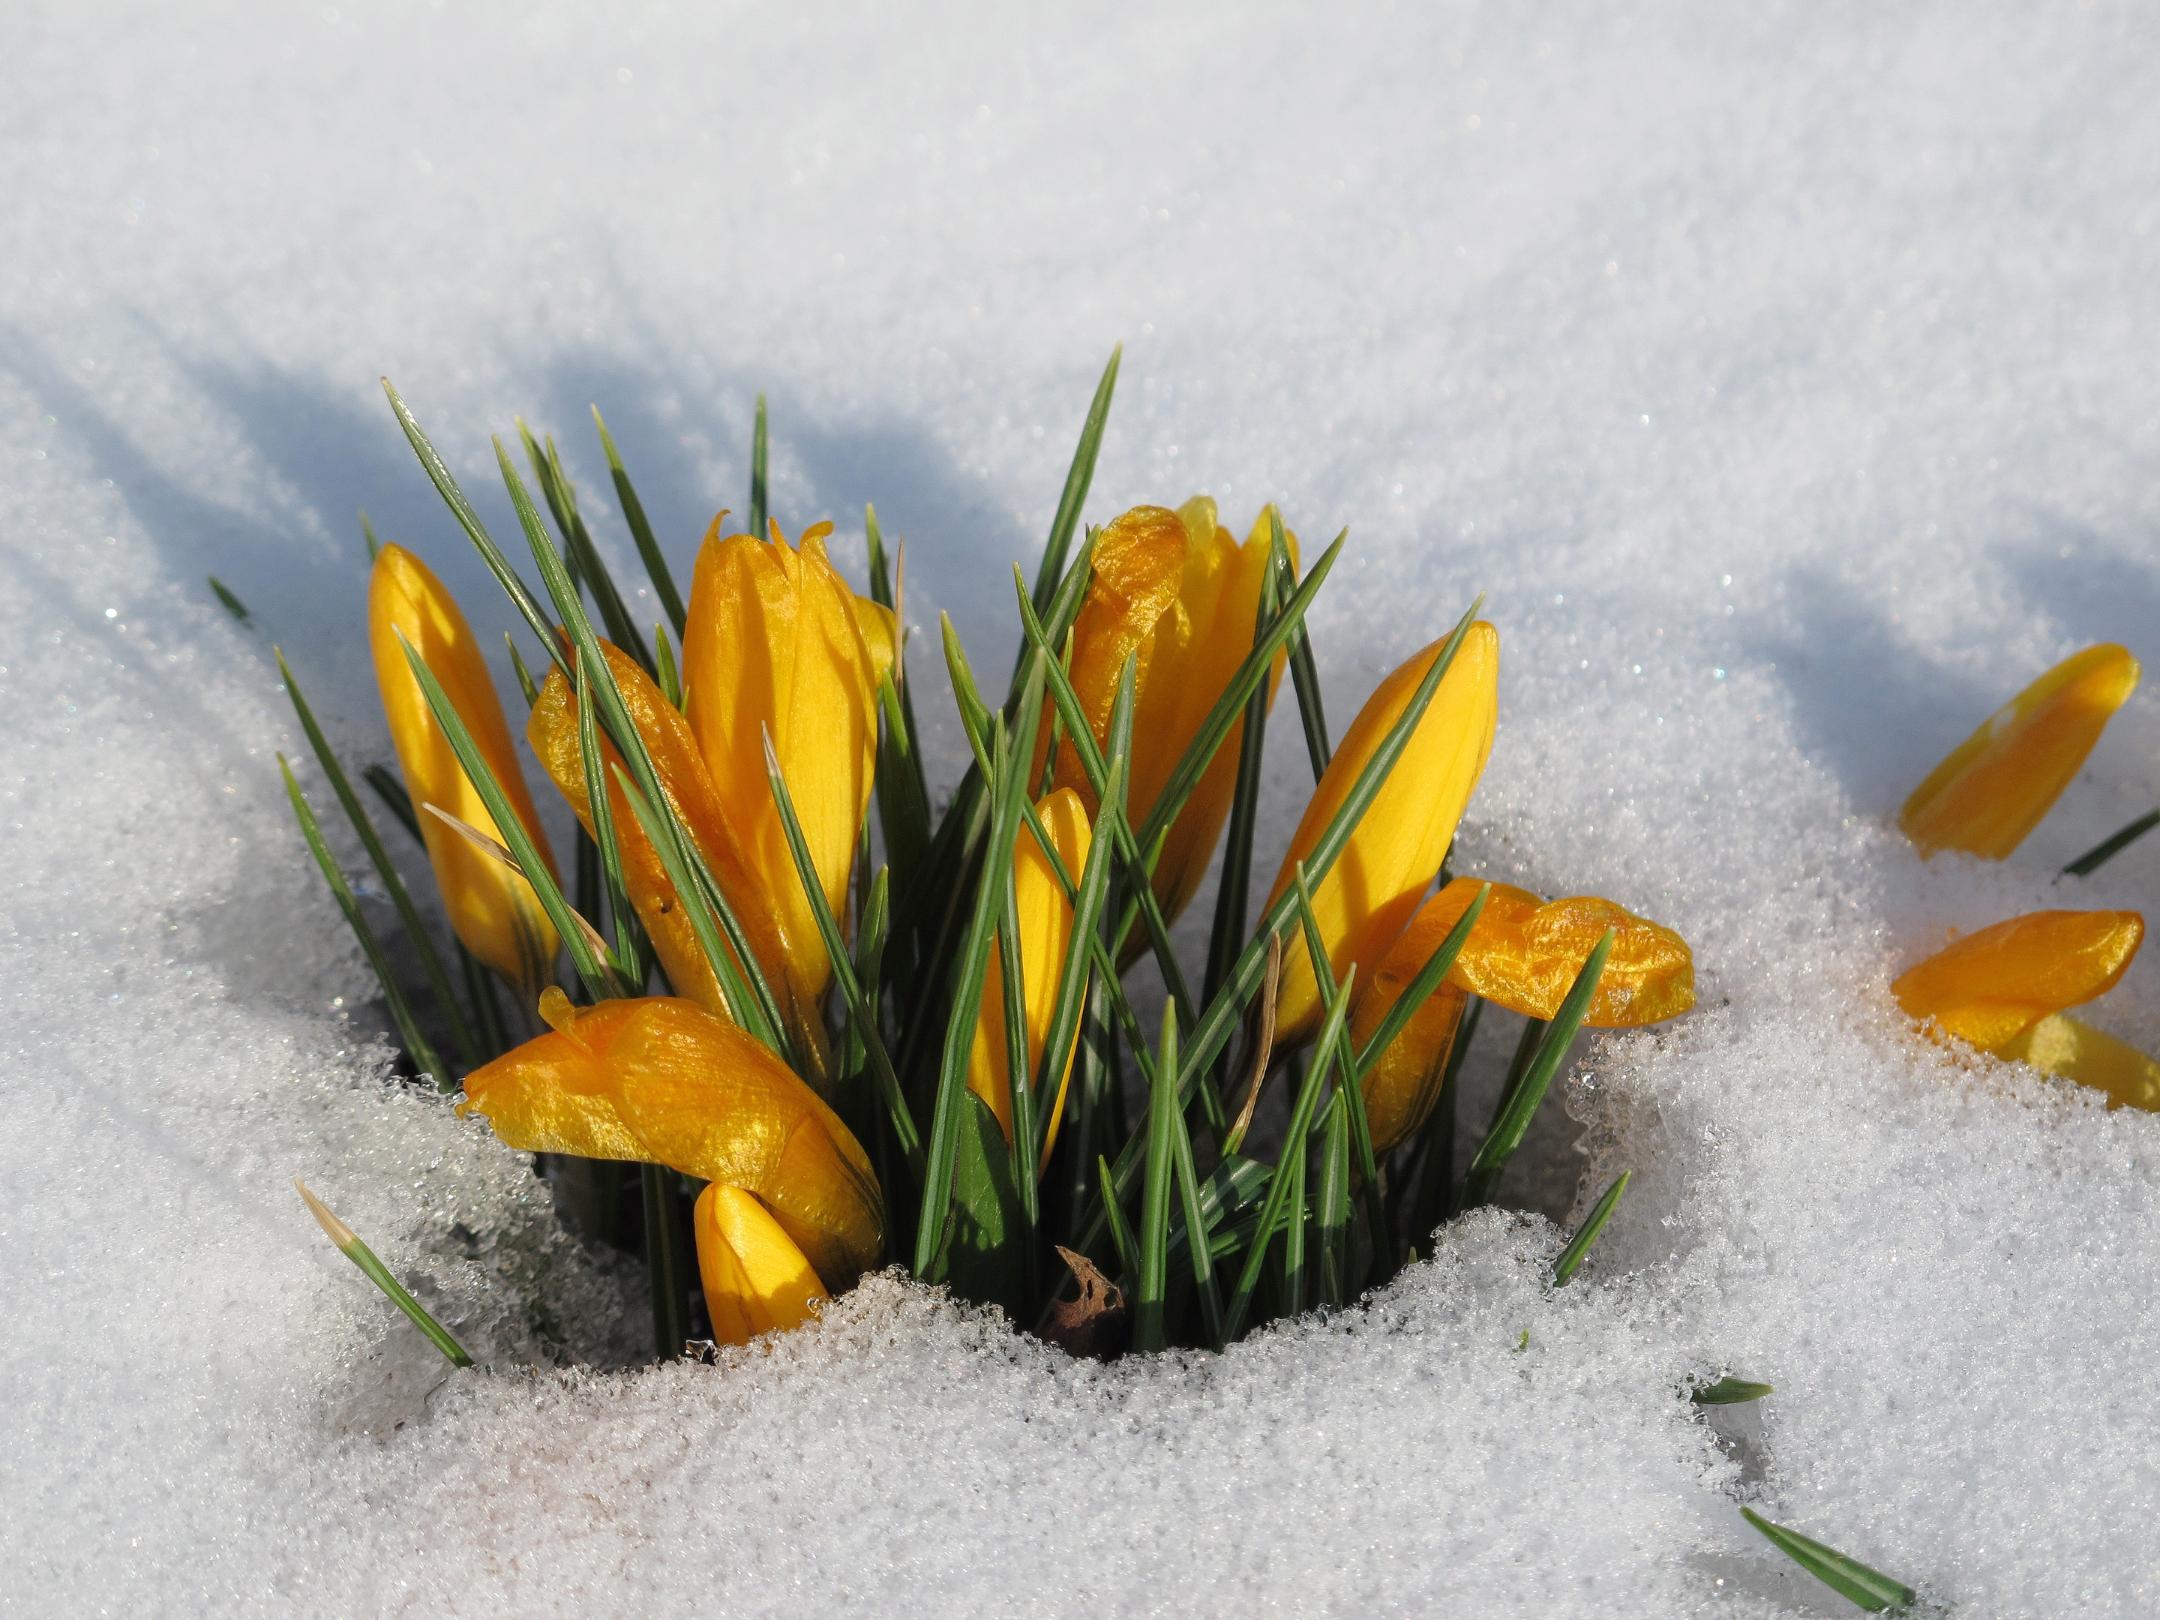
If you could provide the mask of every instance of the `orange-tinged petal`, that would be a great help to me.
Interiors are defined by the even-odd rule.
[[[762,886],[753,880],[687,724],[639,664],[609,643],[601,642],[603,656],[651,758],[662,790],[699,848],[744,931],[770,987],[785,1001],[789,991],[787,939]],[[731,1016],[717,979],[659,856],[640,826],[615,775],[623,757],[602,733],[604,775],[630,896],[675,991],[719,1016]],[[528,721],[527,738],[544,769],[590,833],[594,827],[578,730],[578,700],[560,669],[550,671]],[[814,1006],[784,1008],[798,1028],[817,1029],[820,1023]]]
[[[1984,1050],[1996,1051],[2047,1016],[2096,998],[2118,982],[2142,942],[2144,922],[2136,912],[2049,910],[2014,917],[1965,936],[1903,973],[1891,990],[1906,1013]]]
[[[665,996],[613,1000],[578,1009],[552,986],[541,998],[541,1012],[553,1029],[468,1075],[459,1113],[480,1112],[503,1141],[518,1149],[663,1164],[700,1180],[719,1181],[755,1193],[829,1286],[843,1288],[877,1261],[883,1246],[883,1212],[877,1181],[862,1148],[835,1113],[760,1042],[687,1000]]]
[[[2106,1093],[2110,1109],[2125,1106],[2160,1113],[2160,1062],[2129,1044],[2065,1014],[2056,1013],[2043,1018],[2015,1038],[1994,1048],[1996,1055],[2029,1064],[2047,1074],[2064,1077]]]
[[[875,758],[877,675],[890,666],[898,640],[889,613],[856,597],[826,557],[824,523],[807,530],[798,549],[745,536],[718,537],[716,519],[697,560],[683,646],[687,719],[747,868],[768,897],[788,953],[788,979],[799,1003],[815,1006],[829,982],[830,966],[775,806],[766,772],[763,735],[770,735],[828,905],[843,920],[858,835],[868,806]]]
[[[1599,897],[1569,897],[1548,902],[1519,887],[1496,882],[1448,978],[1451,983],[1528,1017],[1552,1019],[1597,943],[1609,928],[1616,936],[1584,1023],[1591,1028],[1636,1027],[1676,1017],[1694,1006],[1692,952],[1680,934]],[[1421,964],[1452,930],[1484,884],[1482,879],[1459,876],[1423,904],[1399,946]]]
[[[817,1273],[783,1227],[752,1194],[736,1186],[712,1182],[695,1202],[694,1226],[699,1267],[716,1343],[741,1345],[764,1333],[791,1329],[809,1318],[815,1305],[827,1296]]]
[[[400,644],[401,632],[440,684],[552,872],[552,859],[518,762],[504,713],[473,632],[448,590],[417,557],[393,543],[380,548],[371,571],[368,605],[370,645],[393,744],[414,806],[432,803],[500,841],[501,833],[438,725]],[[432,815],[419,817],[428,854],[453,930],[472,954],[530,995],[551,973],[559,941],[530,884]]]
[[[1374,1152],[1383,1154],[1422,1127],[1439,1097],[1449,1055],[1468,999],[1462,990],[1444,981],[1411,1015],[1399,1034],[1379,1056],[1365,1078],[1363,1091]],[[1353,1046],[1360,1049],[1377,1031],[1446,932],[1425,943],[1414,923],[1388,952],[1368,982],[1360,985],[1349,1023]]]
[[[1031,829],[1023,825],[1014,844],[1013,865],[1026,1044],[1030,1065],[1039,1068],[1075,923],[1073,905]],[[1009,1141],[1012,1127],[1001,956],[992,952],[970,1051],[968,1085],[992,1110]],[[1074,791],[1058,788],[1038,802],[1037,812],[1068,876],[1077,884],[1092,842],[1088,815]],[[1078,1030],[1067,1050],[1050,1112],[1043,1153],[1045,1162],[1057,1136]]]
[[[1950,848],[1993,859],[2007,858],[2033,829],[2083,764],[2107,722],[2135,688],[2140,672],[2136,659],[2122,646],[2103,644],[2087,648],[2046,672],[2000,709],[1935,768],[1906,801],[1899,824],[1924,854]]]
[[[1408,923],[1443,858],[1489,754],[1496,718],[1499,641],[1491,624],[1474,622],[1393,768],[1338,858],[1312,896],[1333,972],[1339,980],[1353,964],[1369,973]],[[1270,905],[1292,886],[1297,863],[1307,857],[1439,655],[1444,643],[1436,641],[1390,674],[1372,694],[1345,734],[1305,811],[1272,890]],[[1319,1022],[1318,986],[1302,946],[1286,952],[1278,1003],[1277,1039],[1291,1042],[1311,1034]]]

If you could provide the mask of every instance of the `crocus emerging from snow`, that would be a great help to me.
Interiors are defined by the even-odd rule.
[[[1027,1058],[1032,1067],[1040,1064],[1074,927],[1074,906],[1032,830],[1023,824],[1014,846],[1013,867]],[[994,951],[990,958],[968,1062],[968,1086],[991,1108],[1008,1140],[1013,1128],[1001,954]],[[1067,876],[1077,883],[1092,841],[1089,820],[1076,793],[1061,788],[1042,798],[1036,810]],[[1050,1099],[1043,1153],[1045,1160],[1056,1136],[1078,1032],[1064,1054],[1054,1098]]]
[[[1405,928],[1439,867],[1490,752],[1496,717],[1499,641],[1493,626],[1482,621],[1472,624],[1402,752],[1333,866],[1316,887],[1312,902],[1337,980],[1354,964],[1369,974]],[[1270,905],[1294,884],[1297,864],[1307,857],[1445,646],[1436,641],[1393,672],[1374,691],[1341,740],[1302,817],[1270,895]],[[1312,1034],[1320,1019],[1318,986],[1303,946],[1286,951],[1278,1001],[1277,1040],[1290,1041]]]
[[[1904,972],[1891,987],[1904,1012],[1944,1033],[1987,1051],[2000,1053],[2044,1019],[2099,996],[2118,982],[2141,944],[2145,923],[2136,912],[2047,910],[2011,918],[1963,937]]]
[[[548,847],[526,787],[500,702],[470,627],[448,590],[418,558],[395,544],[381,546],[371,572],[368,602],[369,639],[390,734],[414,807],[432,804],[498,840],[500,829],[466,775],[410,667],[400,636],[413,647],[441,686],[541,854],[548,858]],[[466,949],[529,997],[551,973],[558,937],[529,882],[433,815],[420,814],[421,832],[450,923]]]
[[[2007,858],[2038,823],[2086,759],[2108,720],[2133,691],[2139,676],[2139,663],[2121,646],[2104,644],[2085,649],[2042,675],[1999,710],[1937,766],[1912,794],[1901,811],[1899,824],[1924,854],[1949,849],[1993,859]]]
[[[540,1010],[551,1030],[469,1074],[459,1112],[483,1114],[502,1141],[521,1150],[663,1164],[693,1178],[722,1183],[755,1195],[829,1288],[842,1289],[877,1261],[884,1244],[882,1205],[877,1180],[860,1145],[835,1113],[767,1048],[737,1027],[678,997],[608,1000],[579,1009],[553,986],[541,995]]]
[[[814,1305],[826,1296],[822,1280],[784,1227],[751,1193],[730,1184],[709,1184],[696,1202],[694,1224],[699,1269],[716,1342],[740,1345],[764,1333],[792,1328],[808,1318]]]
[[[1249,656],[1271,542],[1270,510],[1263,509],[1242,546],[1219,524],[1213,500],[1196,496],[1175,512],[1155,506],[1136,507],[1107,524],[1096,541],[1090,584],[1073,627],[1072,681],[1098,745],[1105,741],[1124,661],[1135,655],[1136,683],[1128,809],[1136,826],[1149,817],[1176,766],[1245,657]],[[1200,884],[1229,812],[1241,757],[1242,727],[1233,727],[1171,826],[1151,886],[1166,917],[1175,918]],[[1077,753],[1068,741],[1060,747],[1054,782],[1077,793],[1091,814],[1096,807]],[[1270,702],[1285,662],[1279,653],[1268,678]],[[1037,745],[1038,775],[1047,746],[1048,725]],[[1295,537],[1285,533],[1292,563],[1298,558]]]

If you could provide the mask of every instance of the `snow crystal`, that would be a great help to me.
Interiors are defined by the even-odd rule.
[[[792,18],[533,5],[496,18],[415,6],[50,10],[15,22],[1,67],[1,659],[5,1083],[0,1085],[0,1557],[10,1611],[359,1611],[1837,1613],[1840,1606],[1739,1521],[1743,1499],[1977,1616],[2160,1611],[2150,1528],[2160,1507],[2160,1121],[1914,1038],[1886,998],[1893,971],[1953,931],[2047,904],[2151,906],[2160,838],[2067,886],[2050,874],[2156,798],[2160,703],[2141,693],[2015,862],[1919,861],[1885,823],[1918,775],[2032,673],[2092,640],[2160,654],[2160,428],[2149,364],[2160,289],[2160,38],[2137,6],[1604,10],[1446,5],[1375,16],[807,12]],[[266,652],[278,640],[355,757],[381,757],[360,623],[358,509],[427,556],[491,625],[507,623],[374,393],[390,373],[478,493],[516,415],[554,433],[619,553],[587,407],[600,405],[678,558],[718,505],[740,506],[753,395],[772,399],[775,511],[907,536],[913,621],[948,608],[978,649],[1010,635],[1009,560],[1033,556],[1103,352],[1128,343],[1091,515],[1207,489],[1234,523],[1276,498],[1309,547],[1353,530],[1313,625],[1338,729],[1372,680],[1484,591],[1505,643],[1501,732],[1459,862],[1549,892],[1606,892],[1695,942],[1703,1007],[1676,1027],[1594,1040],[1528,1150],[1545,1163],[1359,1312],[1281,1327],[1222,1357],[1079,1365],[891,1276],[871,1279],[812,1330],[705,1365],[642,1368],[642,1279],[568,1238],[527,1165],[392,1076],[364,971],[290,827],[271,752],[296,746]],[[286,1182],[304,1174],[488,1365],[455,1377],[315,1233]],[[1565,1224],[1623,1167],[1636,1181],[1584,1274],[1557,1294],[1541,1283]],[[2141,962],[2093,1016],[2160,1048],[2160,967]],[[1295,726],[1276,727],[1269,839],[1284,837],[1304,786]],[[1685,1389],[1726,1372],[1778,1386],[1762,1405],[1704,1417]],[[254,610],[235,625],[203,588],[214,571]]]

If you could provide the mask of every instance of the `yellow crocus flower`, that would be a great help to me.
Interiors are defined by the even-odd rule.
[[[393,745],[415,810],[430,803],[498,840],[502,832],[466,775],[410,667],[399,635],[412,645],[446,694],[552,872],[552,857],[524,781],[501,704],[471,628],[446,587],[415,555],[392,543],[381,547],[372,566],[368,600],[369,642]],[[469,951],[529,997],[551,974],[559,940],[530,883],[431,814],[418,815],[426,850],[454,932]]]
[[[1383,1154],[1418,1130],[1425,1122],[1438,1099],[1449,1057],[1468,998],[1462,990],[1444,981],[1412,1015],[1365,1076],[1363,1093],[1374,1152]],[[1422,947],[1412,941],[1413,925],[1387,954],[1369,981],[1359,988],[1350,1021],[1351,1040],[1357,1050],[1372,1038],[1424,964],[1441,935]]]
[[[2118,983],[2141,944],[2145,924],[2137,912],[2049,910],[2014,917],[1966,935],[1903,973],[1891,987],[1903,1011],[1966,1043],[1994,1053],[2046,1017],[2096,998]]]
[[[896,658],[897,630],[889,610],[854,593],[829,562],[824,542],[830,523],[813,524],[794,548],[774,524],[770,543],[743,534],[722,538],[716,517],[697,558],[684,638],[685,717],[748,878],[767,899],[785,961],[784,984],[772,987],[793,1002],[798,1020],[814,1024],[831,972],[809,897],[795,868],[766,772],[763,736],[769,734],[826,899],[835,918],[846,919],[848,882],[872,788],[877,732],[876,687]]]
[[[1264,507],[1241,546],[1218,521],[1215,502],[1201,495],[1174,512],[1154,505],[1134,508],[1105,525],[1096,542],[1091,580],[1074,625],[1070,676],[1098,745],[1106,742],[1119,679],[1128,654],[1136,656],[1135,708],[1127,807],[1136,826],[1149,818],[1172,772],[1250,650],[1271,544],[1271,510]],[[1230,809],[1242,752],[1242,726],[1233,727],[1170,829],[1151,885],[1166,918],[1176,918],[1201,883]],[[1096,806],[1076,751],[1067,742],[1060,747],[1054,782],[1079,794],[1091,814]],[[1268,681],[1270,703],[1285,662],[1278,653]],[[1036,746],[1037,777],[1047,748],[1047,725]],[[1295,535],[1285,534],[1293,566],[1298,556]]]
[[[694,1178],[740,1188],[757,1196],[828,1287],[842,1289],[880,1258],[884,1238],[881,1193],[865,1153],[839,1116],[765,1047],[736,1026],[679,997],[641,997],[577,1007],[552,986],[541,995],[540,1012],[552,1029],[468,1075],[458,1113],[481,1113],[504,1143],[522,1150],[662,1164]]]
[[[789,1330],[807,1319],[826,1294],[821,1279],[785,1229],[753,1194],[735,1186],[712,1182],[695,1201],[694,1226],[699,1270],[716,1342],[739,1346],[764,1333]]]
[[[1900,826],[1925,855],[1949,848],[1996,860],[2009,856],[2038,823],[2082,765],[2107,722],[2135,688],[2140,672],[2136,659],[2120,645],[2104,644],[2087,648],[2049,670],[2002,707],[1936,767],[1907,800],[1899,816]]]
[[[2068,1078],[2105,1093],[2110,1108],[2127,1106],[2160,1113],[2160,1061],[2116,1038],[2065,1014],[2058,1013],[2045,1016],[2018,1036],[1994,1049],[1997,1056],[2026,1063],[2047,1074]]]
[[[670,805],[699,848],[750,943],[758,965],[777,996],[787,997],[795,955],[763,885],[754,880],[687,722],[634,660],[604,641],[602,653]],[[615,774],[622,757],[602,733],[603,770],[629,894],[673,989],[718,1016],[732,1017],[712,967],[659,856],[637,820]],[[579,735],[577,698],[569,681],[558,668],[549,673],[528,721],[527,739],[545,770],[590,834],[594,826]],[[782,1009],[811,1040],[810,1052],[822,1051],[822,1029],[813,1005]]]
[[[1496,720],[1499,639],[1489,622],[1473,623],[1419,722],[1353,834],[1313,894],[1313,905],[1334,974],[1339,981],[1353,964],[1369,974],[1406,926],[1443,859],[1489,754]],[[1356,778],[1403,712],[1446,643],[1438,640],[1383,679],[1351,724],[1306,808],[1269,897],[1271,907],[1292,885],[1297,871],[1347,797]],[[1277,1039],[1286,1043],[1311,1035],[1320,1020],[1318,985],[1302,943],[1286,951],[1278,998]]]
[[[1583,1023],[1592,1028],[1638,1027],[1676,1017],[1695,1005],[1691,948],[1678,933],[1597,896],[1546,900],[1517,886],[1494,882],[1485,906],[1448,975],[1452,984],[1525,1016],[1548,1020],[1554,1017],[1593,949],[1609,928],[1616,937]],[[1459,876],[1424,903],[1397,949],[1412,956],[1412,974],[1453,929],[1483,886],[1483,879]]]
[[[1014,843],[1013,867],[1026,1043],[1029,1064],[1039,1069],[1066,957],[1075,929],[1074,906],[1032,830],[1023,824]],[[1004,984],[1001,954],[992,950],[970,1050],[967,1085],[992,1109],[1008,1141],[1012,1132],[1011,1092],[1004,1011]],[[1037,802],[1037,813],[1067,875],[1077,884],[1091,845],[1090,820],[1076,793],[1060,788]],[[1066,1052],[1055,1098],[1051,1102],[1043,1152],[1045,1163],[1056,1137],[1078,1034],[1076,1026],[1073,1044]]]

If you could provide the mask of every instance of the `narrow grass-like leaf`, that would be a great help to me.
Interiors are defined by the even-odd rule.
[[[1119,1260],[1120,1274],[1129,1280],[1138,1276],[1137,1245],[1117,1196],[1107,1161],[1098,1156],[1097,1167],[1099,1188],[1107,1218],[1107,1228]]]
[[[1564,1286],[1579,1269],[1616,1209],[1632,1177],[1632,1170],[1621,1173],[1600,1198],[1554,1263],[1552,1277],[1554,1286]]]
[[[216,575],[208,575],[207,581],[213,593],[221,604],[236,621],[244,625],[250,623],[250,613],[244,603]]]
[[[1278,1160],[1278,1173],[1273,1177],[1234,1290],[1227,1305],[1224,1324],[1225,1339],[1234,1340],[1241,1336],[1275,1228],[1284,1218],[1286,1202],[1293,1190],[1291,1167],[1302,1160],[1323,1079],[1330,1066],[1325,1056],[1312,1064],[1298,1090]],[[1354,963],[1334,1006],[1325,1019],[1315,1050],[1323,1055],[1336,1050],[1354,990],[1357,970]],[[1302,1220],[1302,1212],[1293,1212],[1292,1219]],[[1191,1059],[1186,1060],[1187,1072],[1191,1072]]]
[[[426,701],[501,834],[516,863],[548,915],[589,993],[597,1000],[624,993],[611,968],[592,951],[580,919],[564,896],[527,830],[451,702],[417,650],[399,630],[398,639]]]
[[[277,758],[292,806],[304,837],[336,901],[372,966],[403,1042],[418,1069],[434,1076],[440,1089],[452,1089],[456,1081],[422,1031],[396,981],[384,952],[364,917],[349,884],[323,838],[318,823],[282,753]]]
[[[655,681],[663,696],[670,705],[678,709],[683,708],[684,688],[680,665],[664,624],[656,623],[654,627]]]
[[[1433,1233],[1449,1212],[1454,1198],[1454,1156],[1457,1133],[1459,1077],[1487,1003],[1474,995],[1469,998],[1449,1052],[1439,1092],[1421,1135],[1422,1158],[1403,1236],[1405,1248],[1413,1247]]]
[[[1103,831],[1107,820],[1122,815],[1125,760],[1113,763],[1106,797],[1099,811],[1074,899],[1074,930],[1061,970],[1038,1073],[1037,1090],[1053,1100],[1085,1006],[1090,963],[1102,949],[1099,924],[1108,891],[1113,840]],[[1048,1166],[1048,1128],[1046,1115],[1038,1172]],[[1115,987],[1114,971],[1105,982]],[[1056,854],[1045,841],[1046,853]]]
[[[525,661],[512,636],[506,631],[504,638],[518,687],[528,712],[536,705],[539,699],[539,685]]]
[[[1322,1061],[1331,1056],[1341,1077],[1348,1139],[1358,1152],[1358,1170],[1377,1249],[1386,1230],[1385,1211],[1362,1089],[1363,1075],[1357,1066],[1345,1022],[1337,1051],[1319,1049]],[[1294,884],[1307,954],[1321,995],[1323,1013],[1333,1012],[1338,994],[1303,861],[1295,869]]]
[[[1741,1508],[1742,1517],[1809,1574],[1858,1607],[1869,1612],[1902,1612],[1917,1600],[1917,1593],[1901,1582],[1829,1546],[1774,1523],[1749,1508]]]
[[[1137,1280],[1134,1292],[1133,1347],[1143,1353],[1163,1349],[1164,1342],[1170,1197],[1176,1164],[1174,1140],[1181,1116],[1176,1097],[1175,1076],[1178,1072],[1176,1008],[1166,1002],[1158,1051],[1157,1078],[1151,1089]]]
[[[1021,1241],[1032,1252],[1040,1217],[1035,1150],[1037,1088],[1027,1049],[1025,965],[1021,952],[1020,927],[1014,866],[1008,861],[994,945],[1000,970],[1000,1025],[1005,1053],[1011,1129],[1009,1144],[1023,1230]]]
[[[454,1367],[472,1367],[472,1359],[456,1339],[401,1285],[375,1253],[297,1177],[293,1184],[318,1224],[333,1243],[358,1269],[418,1327]]]
[[[604,760],[597,721],[590,663],[580,654],[578,662],[577,700],[580,756],[593,826],[593,843],[607,891],[609,912],[614,926],[613,955],[629,985],[643,987],[649,968],[642,931],[629,891],[611,798],[603,772]]]
[[[761,391],[756,399],[751,465],[751,477],[748,516],[749,533],[761,541],[768,537],[768,436],[766,399]]]
[[[912,1267],[918,1276],[928,1276],[935,1262],[952,1194],[952,1172],[962,1101],[967,1095],[966,1068],[1007,872],[1025,798],[1027,753],[1009,731],[999,729],[990,780],[994,790],[994,807],[968,931],[954,966],[953,988],[934,1099],[934,1112],[925,1159],[924,1191]],[[1032,714],[1041,700],[1041,663],[1022,694],[1021,713]],[[956,683],[965,670],[955,670]]]
[[[298,684],[280,648],[272,651],[287,693],[306,737],[340,805],[391,900],[420,961],[443,1017],[451,1023],[452,1037],[468,1066],[475,1066],[493,1054],[481,1051],[475,1032],[451,986],[447,968],[406,887]]]
[[[1616,936],[1609,928],[1594,948],[1539,1043],[1521,1084],[1506,1100],[1471,1163],[1465,1179],[1465,1207],[1473,1207],[1487,1200],[1520,1142],[1568,1052],[1587,1012]]]
[[[1302,1150],[1282,1160],[1277,1173],[1287,1181],[1288,1191],[1282,1235],[1281,1311],[1294,1316],[1306,1308],[1309,1292],[1306,1236],[1310,1212],[1307,1201],[1308,1151]],[[1317,1071],[1326,1065],[1316,1061],[1313,1068]]]
[[[1690,1399],[1695,1404],[1709,1406],[1751,1403],[1774,1393],[1774,1385],[1726,1376],[1706,1385],[1697,1386],[1690,1393]]]
[[[1172,1145],[1176,1158],[1176,1181],[1182,1209],[1183,1227],[1203,1332],[1210,1345],[1218,1349],[1224,1345],[1222,1307],[1214,1274],[1207,1213],[1202,1201],[1203,1186],[1197,1175],[1191,1139],[1182,1110],[1173,1109]],[[1176,1065],[1164,1062],[1165,1075],[1155,1082],[1156,1089],[1170,1089]],[[1166,1014],[1173,1010],[1166,1005]]]
[[[664,612],[678,637],[684,633],[686,620],[684,604],[653,530],[598,407],[594,405],[592,413],[622,513]]]
[[[1041,557],[1032,598],[1037,614],[1045,616],[1066,570],[1067,556],[1092,479],[1122,357],[1122,343],[1115,346],[1095,389]]]
[[[575,572],[594,601],[613,643],[638,661],[650,675],[654,670],[652,656],[578,510],[575,493],[552,435],[546,441],[544,451],[520,420],[518,429],[543,497],[575,565]]]
[[[381,543],[374,529],[369,514],[362,508],[358,514],[365,547],[371,565],[376,559],[381,548]]]
[[[362,776],[385,806],[416,843],[424,843],[423,835],[408,793],[403,784],[386,766],[376,763],[363,767]]]
[[[1269,705],[1269,692],[1262,686],[1248,698],[1244,714],[1239,765],[1227,827],[1203,983],[1203,996],[1210,1003],[1220,994],[1245,939],[1250,903],[1250,882]],[[1278,602],[1274,569],[1264,572],[1252,639],[1256,646],[1264,637],[1275,616]],[[1222,1072],[1211,1082],[1219,1086],[1226,1080],[1229,1058],[1226,1048]]]
[[[854,961],[831,910],[768,731],[761,732],[767,776],[788,846],[857,1039],[862,1041],[896,1137],[914,1173],[921,1174],[922,1150],[918,1132],[908,1109],[897,1074],[879,1028],[876,1004],[856,975]]]
[[[1316,665],[1307,628],[1301,622],[1290,637],[1288,658],[1312,771],[1317,783],[1332,758]],[[1288,552],[1287,539],[1279,510],[1270,506],[1270,575],[1279,573],[1287,589],[1295,585],[1295,571]]]
[[[2155,809],[2135,819],[2062,868],[2062,876],[2086,876],[2160,824],[2160,809]]]
[[[1457,922],[1395,1002],[1374,1033],[1357,1052],[1356,1069],[1362,1081],[1422,1005],[1435,993],[1459,956],[1490,895],[1491,883],[1484,883]]]
[[[486,528],[442,458],[388,378],[382,378],[382,385],[403,431],[435,487],[495,578],[550,654],[569,675],[569,660],[540,602],[520,578]],[[496,446],[498,458],[506,460],[499,442]]]
[[[1347,1085],[1336,1090],[1321,1129],[1320,1178],[1315,1197],[1315,1218],[1320,1304],[1339,1307],[1354,1294],[1349,1277],[1350,1164],[1351,1154],[1348,1101],[1357,1088]]]

